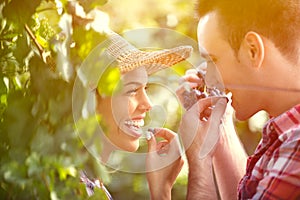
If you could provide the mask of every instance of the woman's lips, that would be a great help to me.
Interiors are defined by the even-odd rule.
[[[124,123],[127,125],[131,126],[140,127],[144,126],[144,119],[142,118],[140,119],[126,120]]]
[[[142,118],[139,119],[135,118],[131,120],[126,120],[124,123],[126,128],[127,128],[128,131],[124,131],[128,134],[136,138],[138,138],[142,136],[142,131],[141,127],[144,126],[144,119]]]

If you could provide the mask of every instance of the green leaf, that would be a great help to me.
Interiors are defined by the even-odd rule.
[[[116,67],[110,67],[104,72],[99,81],[97,89],[100,95],[107,96],[112,96],[113,94],[113,93],[117,92],[121,89],[122,85],[120,85],[120,72],[118,68]]]
[[[109,1],[107,0],[79,0],[79,2],[83,7],[86,12],[88,12],[94,8],[100,6],[101,6],[107,3]]]
[[[25,164],[26,164],[28,168],[28,173],[27,171],[29,177],[40,174],[42,170],[40,159],[40,157],[38,153],[34,152],[33,151],[27,159],[26,158]]]
[[[74,166],[69,166],[67,167],[62,167],[58,168],[58,171],[60,179],[61,180],[63,181],[66,180],[67,176],[69,175],[73,177],[76,177],[77,173],[77,172]]]
[[[53,200],[59,200],[59,199],[55,191],[51,191],[50,195],[50,199]]]
[[[49,134],[49,130],[46,126],[40,125],[37,129],[36,134],[31,143],[31,150],[35,152],[39,152],[42,155],[47,155],[52,153],[56,150],[52,148],[54,147],[55,142],[52,135]]]
[[[26,148],[33,132],[35,125],[34,121],[32,119],[31,112],[30,114],[32,104],[31,99],[27,97],[20,91],[15,92],[9,93],[7,101],[8,101],[8,106],[4,114],[4,121],[3,121],[5,133],[7,133],[11,145],[15,147],[22,148]]]
[[[31,50],[28,45],[27,37],[24,35],[20,35],[17,39],[16,44],[18,48],[15,49],[14,54],[14,55],[18,62],[19,63],[23,66],[24,64],[25,66],[25,60]]]
[[[21,0],[23,1],[17,0],[11,0],[3,9],[3,16],[9,20],[10,21],[14,23],[19,30],[22,30],[24,26],[29,20],[34,13],[37,7],[41,2],[41,0],[33,0],[35,1],[29,0]]]
[[[2,166],[1,165],[1,170],[3,173],[4,180],[10,183],[14,183],[18,185],[20,187],[24,188],[24,185],[25,187],[27,181],[26,178],[26,170],[25,166],[15,161],[10,161],[12,162],[7,163]]]

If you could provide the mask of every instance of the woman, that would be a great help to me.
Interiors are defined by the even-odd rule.
[[[107,78],[114,68],[108,68],[108,73],[103,73],[98,84],[98,87],[96,91],[96,112],[104,118],[103,123],[106,128],[105,135],[111,144],[115,148],[131,152],[135,152],[139,146],[139,138],[144,135],[142,128],[144,124],[144,119],[147,113],[152,107],[146,92],[148,79],[148,76],[160,70],[174,65],[184,60],[190,56],[192,49],[190,46],[183,46],[157,51],[148,52],[139,50],[130,44],[124,39],[116,33],[110,33],[107,50],[107,54],[117,61],[116,65],[120,73],[118,77],[120,79],[115,81],[113,90],[110,95],[103,95],[101,94],[105,87],[107,87]]]
[[[92,86],[97,80],[96,99],[96,114],[100,115],[100,126],[102,134],[101,139],[102,144],[101,155],[101,162],[106,163],[109,159],[109,157],[114,150],[122,150],[130,152],[135,152],[139,146],[139,139],[143,136],[147,137],[149,155],[147,155],[147,177],[149,181],[150,192],[152,197],[155,197],[155,191],[160,187],[159,183],[164,175],[168,179],[170,184],[173,184],[184,162],[180,159],[180,152],[178,142],[176,139],[176,134],[169,130],[158,128],[154,129],[146,135],[142,129],[146,113],[150,110],[152,106],[146,92],[148,79],[148,76],[160,70],[174,65],[184,60],[190,56],[192,49],[190,46],[183,46],[151,52],[141,51],[137,49],[116,33],[110,33],[107,41],[105,41],[105,51],[101,53],[102,57],[108,60],[101,63],[102,67],[107,64],[106,70],[101,69],[100,78],[93,78],[94,81],[90,81],[87,85]],[[177,170],[173,170],[166,173],[168,166],[165,171],[158,170],[168,165],[178,165]],[[168,149],[173,152],[172,155],[161,158],[158,154],[162,153],[166,153]],[[156,142],[155,137],[162,137],[165,141]],[[176,174],[169,177],[169,173]],[[154,138],[153,132],[156,133]],[[158,162],[158,165],[153,164]]]

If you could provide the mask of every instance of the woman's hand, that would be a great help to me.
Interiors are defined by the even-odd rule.
[[[159,200],[166,199],[171,199],[171,190],[174,183],[178,175],[181,170],[184,163],[182,156],[180,144],[178,139],[178,135],[170,130],[163,128],[157,128],[154,130],[155,134],[154,136],[151,132],[151,138],[148,138],[148,152],[146,164],[147,168],[147,178],[149,186],[151,197],[152,200],[159,199]],[[160,141],[156,141],[156,138],[161,138],[164,139]]]

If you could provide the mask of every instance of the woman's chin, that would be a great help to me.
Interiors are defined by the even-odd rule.
[[[120,133],[117,138],[114,139],[118,140],[116,142],[118,147],[122,150],[130,152],[136,152],[139,147],[139,143],[140,145],[139,139],[142,135],[142,130],[139,128],[132,129],[127,126],[124,126],[122,130],[122,131],[118,132]]]
[[[120,150],[122,150],[130,152],[136,152],[138,150],[139,146],[139,141],[137,140],[138,141],[133,141],[129,142],[126,144],[124,144],[119,146]]]
[[[117,149],[122,151],[135,152],[139,147],[139,140],[140,139],[125,135],[127,136],[125,137],[120,137],[112,139],[110,139],[110,140]],[[123,134],[125,134],[124,132]]]
[[[139,144],[134,146],[133,146],[127,151],[132,152],[136,152],[138,150],[139,146]]]

